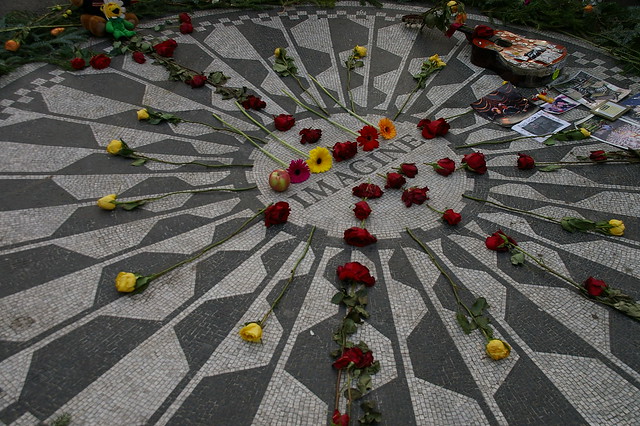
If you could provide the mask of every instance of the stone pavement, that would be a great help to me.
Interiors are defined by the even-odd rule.
[[[49,424],[63,413],[71,413],[73,425],[325,425],[333,411],[336,375],[329,352],[336,348],[330,337],[345,314],[329,301],[339,287],[335,267],[356,260],[369,267],[378,281],[370,290],[370,318],[354,338],[367,340],[381,366],[369,395],[383,414],[382,425],[443,424],[637,424],[640,410],[640,324],[618,313],[579,296],[568,284],[531,264],[515,268],[506,254],[486,250],[483,239],[500,228],[555,269],[579,282],[593,275],[637,298],[640,294],[639,172],[637,165],[576,166],[549,173],[516,169],[516,153],[525,151],[540,161],[569,160],[597,149],[614,149],[593,139],[548,146],[529,140],[482,147],[490,169],[484,176],[458,171],[445,179],[423,164],[448,156],[457,162],[472,149],[455,150],[456,145],[517,134],[471,113],[453,120],[448,135],[425,141],[415,125],[423,118],[447,117],[467,110],[469,103],[499,86],[503,79],[469,63],[470,48],[460,33],[449,39],[432,30],[420,34],[400,23],[402,15],[425,9],[392,3],[380,9],[344,1],[334,9],[302,6],[263,10],[221,10],[196,13],[192,35],[166,29],[159,36],[177,39],[176,60],[195,69],[225,72],[233,86],[245,86],[268,102],[266,110],[252,114],[271,127],[273,114],[294,113],[297,126],[279,136],[308,152],[310,146],[298,144],[298,131],[307,126],[324,130],[319,144],[328,147],[352,137],[296,106],[281,90],[302,94],[295,81],[272,72],[274,47],[286,47],[303,75],[312,74],[344,102],[347,98],[344,62],[355,44],[367,46],[370,52],[351,80],[358,112],[375,122],[383,116],[393,116],[416,83],[411,76],[425,59],[437,52],[449,65],[432,76],[396,122],[399,136],[372,152],[359,155],[282,193],[272,192],[265,178],[276,165],[241,138],[192,123],[151,125],[135,119],[141,105],[215,125],[212,112],[255,136],[266,137],[234,107],[208,87],[199,89],[168,80],[164,68],[118,55],[107,69],[69,72],[47,65],[30,65],[0,79],[1,156],[0,423],[10,425]],[[351,187],[367,181],[383,185],[382,175],[405,162],[417,162],[420,171],[410,185],[428,187],[432,207],[460,211],[464,221],[452,228],[424,206],[404,207],[397,189],[370,203],[374,211],[366,226],[380,240],[360,249],[345,245],[341,232],[355,225]],[[448,283],[404,230],[411,228],[460,286],[464,300],[485,296],[496,335],[513,345],[510,357],[497,362],[486,357],[481,333],[463,334],[455,320],[456,305]],[[228,235],[264,204],[287,200],[293,209],[288,223],[267,228],[260,221],[195,261],[153,282],[143,294],[132,296],[118,294],[112,282],[119,271],[153,274]],[[571,37],[511,27],[512,32],[563,43],[569,50],[568,70],[584,69],[616,85],[639,92],[639,79],[623,75],[611,58]],[[597,220],[619,218],[628,226],[624,237],[566,233],[554,224],[461,198],[463,192],[558,218],[568,214]],[[280,292],[314,225],[318,228],[291,287],[266,325],[263,344],[250,344],[237,337],[241,325],[261,317]],[[105,152],[107,143],[120,137],[136,150],[165,160],[255,164],[253,168],[206,169],[149,162],[139,167]],[[215,186],[242,188],[256,184],[258,188],[247,192],[217,192],[169,197],[133,211],[100,211],[94,200],[113,192],[125,200]],[[315,90],[335,120],[356,131],[362,125]],[[266,148],[288,162],[296,157],[270,137]],[[561,116],[571,122],[589,114],[582,106]],[[111,47],[107,40],[94,40],[92,48],[99,53]],[[486,21],[481,15],[469,14],[470,24]],[[354,404],[353,423],[361,410]]]

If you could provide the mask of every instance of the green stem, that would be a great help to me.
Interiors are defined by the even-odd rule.
[[[312,99],[318,108],[320,108],[327,116],[330,115],[328,111],[323,107],[321,105],[319,102],[312,93],[311,94],[310,88],[304,88],[304,87],[301,82],[297,75],[293,74],[294,79],[295,79],[299,86],[303,91],[302,94],[307,93]]]
[[[256,213],[250,218],[245,221],[238,229],[228,236],[221,240],[211,244],[207,246],[196,255],[190,258],[184,260],[158,273],[154,274],[150,276],[150,281],[155,279],[185,264],[193,261],[197,259],[213,248],[217,247],[230,239],[239,233],[251,222],[258,216],[264,212],[268,207],[268,206],[260,210]]]
[[[285,146],[300,155],[304,158],[308,158],[309,154],[302,151],[294,147],[274,134],[268,129],[251,116],[236,100],[235,103],[244,115],[248,118],[255,124],[263,130],[269,135],[273,137]]]
[[[206,126],[214,130],[220,131],[224,131],[233,133],[241,135],[247,137],[244,133],[233,127],[228,125],[228,124],[221,120],[219,120],[230,128],[224,128],[213,126],[207,123],[196,121],[191,120],[179,119],[183,122],[187,123],[198,124]],[[255,140],[257,140],[267,145],[267,141],[261,138],[255,137],[251,137]],[[215,118],[215,113],[214,116]]]
[[[445,213],[442,211],[440,211],[432,207],[431,205],[427,204],[425,205],[431,210],[442,215]]]
[[[134,153],[131,158],[138,158],[161,163],[175,165],[187,165],[191,164],[198,165],[211,168],[238,167],[253,167],[253,164],[227,164],[213,165],[199,162],[195,161],[187,162],[174,162],[166,160],[163,160],[151,157],[146,156],[138,153]]]
[[[29,30],[37,28],[49,28],[70,27],[79,27],[82,25],[80,24],[61,24],[57,25],[42,25],[32,26],[14,27],[10,28],[0,29],[0,32],[7,32],[21,30],[25,30],[25,29]]]
[[[265,323],[269,316],[273,311],[278,304],[293,280],[298,266],[305,257],[309,249],[313,235],[317,227],[313,226],[308,238],[307,242],[302,254],[297,260],[292,270],[288,281],[283,288],[280,293],[272,304],[270,308],[260,321],[258,324],[263,328]]]
[[[225,125],[234,130],[239,134],[243,136],[259,150],[268,157],[283,167],[288,167],[288,164],[273,155],[260,146],[249,136],[247,134],[224,121],[222,118],[214,113],[211,113],[214,117]]]
[[[353,131],[330,119],[326,116],[314,110],[308,106],[304,104],[294,96],[287,91],[283,90],[283,94],[284,93],[295,102],[300,106],[304,108],[308,111],[327,121],[333,125],[357,137],[360,135],[357,132]]]
[[[541,137],[545,137],[554,135],[554,132],[549,134],[540,135],[526,136],[522,136],[514,138],[504,140],[496,141],[483,141],[475,143],[468,144],[455,147],[455,149],[459,149],[476,146],[483,145],[496,144],[500,144],[519,140],[524,139]]]
[[[464,194],[462,194],[462,197],[465,198],[494,205],[501,208],[512,211],[526,214],[534,216],[545,219],[551,221],[555,223],[562,223],[559,219],[547,216],[542,215],[525,210],[519,209],[494,202],[484,199],[478,198]]]
[[[466,112],[455,115],[448,117],[444,118],[444,120],[448,121],[458,117],[466,115],[473,112],[474,111],[472,108],[467,111]]]
[[[531,259],[537,264],[544,269],[550,273],[564,280],[572,285],[578,289],[582,292],[584,291],[583,287],[581,286],[570,278],[552,269],[546,265],[541,260],[527,252],[519,246],[510,243],[509,246],[513,249],[518,251],[522,253]]]
[[[622,160],[607,160],[605,161],[570,161],[548,162],[536,162],[535,165],[550,165],[571,164],[592,164],[615,163],[634,163],[638,161]]]
[[[355,107],[352,94],[351,91],[350,85],[351,81],[351,72],[348,68],[347,71],[347,90],[351,107],[351,111],[355,114]]]
[[[402,112],[419,87],[421,86],[418,84],[409,95],[399,110],[394,117],[393,120],[396,120],[397,118]]]
[[[348,113],[362,122],[367,125],[374,127],[376,126],[357,114],[349,109],[335,98],[332,94],[325,89],[313,76],[309,75],[309,76],[322,91],[326,94],[337,104],[341,107]]]
[[[430,258],[432,262],[440,272],[449,282],[453,292],[455,298],[459,307],[462,307],[467,313],[471,319],[475,322],[475,317],[468,307],[462,301],[458,293],[458,287],[452,279],[444,269],[437,261],[434,254],[429,250],[427,246],[414,235],[409,228],[405,228],[406,231],[414,241],[416,241],[427,254]],[[483,327],[478,327],[481,331],[487,341],[491,340],[490,336],[486,332]]]
[[[257,186],[251,186],[253,187],[239,188],[211,188],[199,190],[187,190],[171,192],[160,196],[140,199],[131,201],[122,202],[116,201],[112,202],[117,205],[121,204],[125,204],[141,202],[150,202],[162,199],[172,195],[180,194],[185,193],[193,193],[191,194],[200,193],[218,191],[225,191],[238,192],[245,191],[257,188]]]

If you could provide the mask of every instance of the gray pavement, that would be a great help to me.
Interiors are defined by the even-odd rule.
[[[437,52],[449,65],[431,77],[396,122],[398,135],[374,151],[362,153],[278,194],[269,189],[266,176],[278,165],[238,136],[190,123],[151,125],[135,118],[142,105],[217,126],[211,112],[251,134],[268,139],[267,149],[287,162],[297,156],[251,124],[233,105],[208,87],[197,89],[167,79],[165,68],[118,55],[107,69],[69,72],[39,63],[0,78],[1,196],[0,299],[0,425],[47,425],[63,413],[71,413],[73,425],[326,425],[334,408],[336,371],[332,366],[333,334],[345,312],[329,301],[340,285],[335,268],[353,260],[368,266],[377,283],[369,290],[369,318],[352,340],[366,340],[381,366],[368,396],[383,414],[382,425],[555,424],[634,425],[640,408],[640,324],[619,313],[581,297],[567,283],[531,263],[513,267],[507,254],[486,250],[484,238],[501,228],[552,268],[580,283],[592,275],[638,299],[640,240],[638,214],[640,173],[636,164],[573,166],[551,173],[515,168],[516,153],[527,152],[539,161],[568,161],[597,149],[617,149],[594,139],[547,146],[530,140],[481,147],[490,170],[483,176],[459,170],[445,178],[424,164],[447,156],[457,162],[472,149],[455,149],[456,145],[518,134],[471,113],[453,120],[448,135],[424,140],[415,125],[423,118],[447,117],[466,111],[471,102],[501,85],[502,78],[469,62],[470,48],[460,33],[449,39],[432,30],[420,34],[400,23],[401,16],[424,8],[390,3],[379,9],[343,1],[334,10],[307,6],[262,10],[210,10],[193,16],[195,32],[184,36],[172,28],[153,34],[154,22],[143,22],[140,33],[177,39],[176,59],[194,69],[225,72],[233,86],[245,86],[268,102],[266,109],[252,114],[272,129],[272,116],[287,112],[297,117],[294,129],[277,134],[306,153],[314,146],[299,144],[299,129],[321,128],[320,147],[354,138],[298,107],[281,92],[284,88],[310,102],[292,78],[282,78],[272,71],[274,47],[286,47],[302,75],[312,74],[343,102],[348,99],[344,61],[356,43],[370,50],[351,80],[357,111],[375,124],[383,116],[393,116],[416,84],[411,76],[425,59]],[[362,249],[346,245],[342,231],[359,223],[353,216],[352,187],[368,181],[384,186],[382,175],[405,162],[418,164],[419,172],[409,185],[429,188],[430,206],[462,212],[463,222],[452,228],[424,205],[407,208],[400,200],[401,190],[387,189],[383,197],[370,201],[373,212],[366,225],[379,241]],[[487,358],[481,333],[463,334],[455,320],[456,303],[448,283],[404,229],[413,229],[459,286],[464,301],[485,296],[495,335],[512,345],[511,356],[498,362]],[[200,258],[152,282],[144,293],[133,296],[118,294],[113,283],[119,271],[154,274],[230,234],[257,210],[273,201],[287,201],[292,208],[288,223],[266,227],[261,220]],[[623,75],[611,58],[573,38],[511,27],[514,32],[564,44],[568,50],[567,71],[585,70],[620,87],[640,91],[640,79]],[[622,219],[628,229],[623,237],[567,233],[552,223],[461,198],[463,192],[553,217],[580,216],[595,220]],[[253,168],[204,169],[195,165],[178,166],[150,162],[138,167],[105,152],[107,143],[120,137],[136,150],[164,160],[254,164]],[[316,234],[291,286],[266,324],[262,344],[245,343],[237,334],[243,323],[261,318],[284,286],[313,226]],[[174,195],[132,211],[98,209],[95,200],[111,192],[128,201],[175,191],[215,187],[242,188],[257,185],[253,191]],[[314,89],[336,121],[356,131],[363,125]],[[560,116],[571,123],[589,115],[582,106]],[[96,53],[110,49],[108,40],[92,40]],[[352,425],[361,414],[359,404],[353,404]],[[484,23],[482,15],[469,14],[470,23]]]

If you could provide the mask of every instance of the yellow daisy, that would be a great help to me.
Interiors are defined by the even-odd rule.
[[[380,134],[384,139],[391,139],[395,137],[397,133],[394,123],[389,119],[385,117],[380,120],[378,124],[379,128]]]
[[[309,152],[309,157],[306,161],[311,173],[324,173],[332,168],[332,157],[328,149],[324,147],[317,147]]]

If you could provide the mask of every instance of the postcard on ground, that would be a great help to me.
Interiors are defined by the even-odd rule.
[[[640,93],[639,93],[624,99],[619,103],[623,105],[632,108],[626,114],[621,117],[622,119],[633,123],[640,126]]]
[[[640,149],[640,126],[628,121],[621,120],[611,121],[605,119],[597,116],[590,116],[576,124],[591,131],[591,136],[596,139],[609,144],[622,148],[632,149],[636,150]]]
[[[559,95],[555,98],[553,103],[545,103],[539,107],[545,111],[552,114],[561,114],[570,110],[580,105],[581,104],[565,95]]]
[[[554,133],[562,130],[571,125],[571,123],[549,114],[543,111],[540,111],[512,127],[512,129],[526,136],[542,136],[533,139],[539,142],[543,142]]]
[[[552,87],[575,100],[588,107],[593,108],[603,101],[607,101],[618,102],[631,92],[628,90],[617,87],[583,71],[579,71],[578,73],[570,77],[563,79],[559,79],[551,85]]]
[[[492,92],[473,102],[471,106],[478,114],[487,119],[493,121],[502,126],[509,127],[523,120],[531,115],[538,110],[538,107],[517,91],[510,82],[501,86]]]

